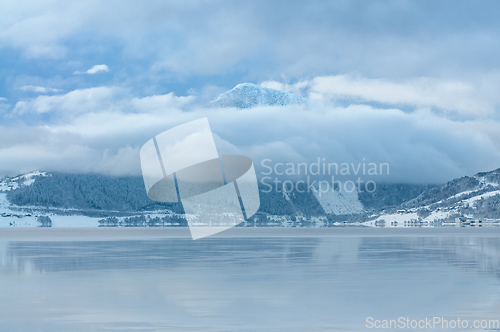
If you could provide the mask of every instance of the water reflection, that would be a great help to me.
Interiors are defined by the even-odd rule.
[[[476,318],[499,319],[499,275],[500,240],[488,237],[360,237],[248,238],[204,239],[196,242],[185,238],[139,241],[49,242],[0,242],[0,331],[98,331],[121,330],[159,331],[300,331],[365,330],[365,318],[369,316],[387,319],[461,315]]]

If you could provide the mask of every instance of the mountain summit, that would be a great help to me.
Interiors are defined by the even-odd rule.
[[[283,91],[262,87],[258,85],[250,83],[241,83],[232,89],[222,94],[207,105],[210,107],[225,107],[248,108],[259,106],[279,106],[295,104],[309,104],[308,100],[298,95]]]

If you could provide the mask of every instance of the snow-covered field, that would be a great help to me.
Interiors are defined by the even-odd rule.
[[[35,216],[28,216],[24,213],[12,210],[6,196],[8,195],[4,192],[0,192],[0,227],[35,227],[41,225],[37,221]]]
[[[444,211],[438,210],[440,211],[432,211],[430,215],[425,218],[422,219],[423,222],[432,222],[432,221],[445,219],[450,217],[450,212]]]
[[[370,226],[374,227],[380,222],[385,221],[385,227],[404,227],[405,222],[412,221],[417,221],[419,218],[417,213],[396,213],[394,214],[383,214],[377,218],[373,220],[362,223],[366,226]]]
[[[53,215],[49,216],[52,221],[51,227],[98,227],[99,225],[98,221],[104,218],[96,218],[84,216],[75,216]]]
[[[46,173],[38,172],[34,172],[28,174],[0,182],[0,227],[37,227],[41,226],[41,223],[37,221],[37,215],[29,213],[22,212],[12,209],[7,197],[7,191],[15,189],[21,186],[28,186],[33,184],[36,176],[46,176]],[[52,222],[51,227],[95,227],[99,226],[98,220],[103,218],[94,218],[83,216],[70,216],[52,214],[48,216]]]

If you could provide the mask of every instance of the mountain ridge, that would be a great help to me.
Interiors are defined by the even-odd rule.
[[[57,214],[77,214],[91,216],[109,217],[126,216],[130,217],[137,214],[154,213],[165,211],[173,215],[183,215],[183,208],[177,203],[158,203],[152,201],[147,197],[142,178],[138,176],[120,177],[115,177],[96,174],[80,174],[33,172],[26,176],[20,176],[12,178],[5,178],[0,181],[0,196],[4,197],[4,201],[12,210],[28,211],[33,215],[37,210],[42,214],[52,213]],[[426,186],[398,185],[386,185],[380,184],[380,191],[382,196],[354,192],[349,195],[342,194],[332,195],[319,200],[316,192],[304,190],[288,193],[274,191],[266,192],[265,187],[260,186],[261,207],[258,212],[258,218],[266,218],[270,216],[277,216],[290,219],[297,217],[326,219],[330,216],[337,216],[344,215],[346,220],[358,214],[362,214],[395,204],[400,204],[401,200],[413,198],[424,190]],[[356,210],[349,210],[353,206],[363,207]]]
[[[223,107],[246,108],[250,108],[258,106],[274,106],[297,105],[308,105],[309,101],[305,98],[295,94],[284,91],[261,87],[261,86],[251,83],[240,83],[230,90],[220,95],[210,102],[206,107]]]
[[[320,198],[314,191],[294,192],[287,193],[274,191],[267,192],[260,186],[261,207],[251,222],[260,225],[295,223],[297,219],[310,224],[312,219],[324,225],[334,222],[357,222],[364,223],[368,226],[381,222],[397,225],[412,223],[437,223],[458,218],[500,218],[500,169],[487,172],[480,172],[473,176],[465,176],[437,186],[401,184],[379,184],[375,193],[353,193],[349,194],[335,193]],[[19,176],[0,180],[0,213],[6,217],[13,215],[82,215],[103,218],[121,218],[131,223],[146,222],[145,216],[152,216],[151,221],[160,215],[164,218],[183,218],[183,208],[177,203],[158,203],[148,200],[141,177],[116,177],[94,174],[72,174],[64,173],[32,172]],[[119,221],[109,219],[108,224],[115,224]]]

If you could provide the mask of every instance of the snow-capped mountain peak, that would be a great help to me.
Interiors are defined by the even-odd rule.
[[[307,99],[295,94],[284,91],[267,88],[262,87],[258,85],[250,83],[241,83],[232,89],[222,94],[208,104],[209,107],[224,107],[247,108],[258,106],[279,106],[295,104],[304,105],[310,103]]]

